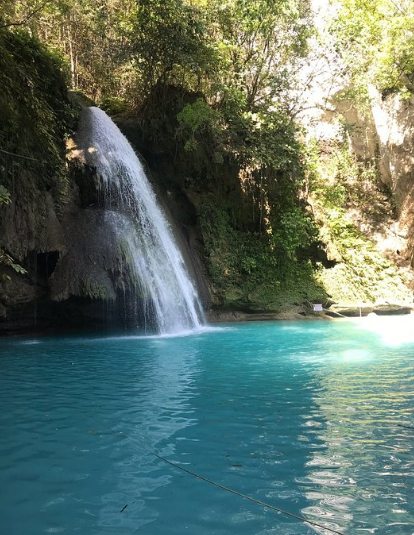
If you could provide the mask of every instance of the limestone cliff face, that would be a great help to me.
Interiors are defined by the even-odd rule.
[[[391,250],[398,253],[399,258],[394,257],[398,260],[401,266],[407,266],[407,260],[411,268],[414,268],[414,96],[410,99],[402,99],[399,94],[390,95],[383,99],[375,89],[370,87],[371,111],[362,118],[353,107],[348,105],[348,112],[338,109],[353,128],[351,135],[352,147],[357,157],[365,160],[377,158],[380,179],[392,196],[392,202],[396,211],[394,221],[389,229],[388,236],[383,235],[383,240],[387,242]]]
[[[344,98],[344,88],[338,88],[336,93],[328,100],[328,105],[318,105],[318,115],[315,124],[309,127],[311,134],[316,136],[321,142],[328,168],[331,155],[331,148],[345,142],[349,150],[355,157],[360,170],[369,169],[375,174],[375,179],[364,183],[362,178],[354,177],[361,182],[360,187],[364,195],[364,204],[354,206],[348,210],[348,217],[366,236],[374,242],[382,253],[397,266],[408,288],[414,291],[414,102],[414,98],[407,100],[395,94],[383,98],[372,86],[370,92],[370,104],[363,111],[357,108],[352,101]]]
[[[6,206],[2,206],[0,210],[0,242],[3,248],[17,262],[27,270],[27,275],[18,274],[10,268],[3,268],[0,286],[0,302],[1,314],[0,331],[5,331],[24,328],[29,325],[34,325],[38,320],[38,304],[42,303],[47,294],[47,279],[53,271],[58,259],[65,251],[65,234],[63,225],[57,214],[58,210],[55,200],[49,191],[41,191],[33,186],[32,174],[23,168],[14,176],[14,189],[11,196],[11,203]]]
[[[70,186],[63,205],[55,200],[50,192],[27,187],[31,179],[23,172],[16,177],[16,187],[9,205],[2,207],[0,214],[0,241],[7,252],[27,271],[26,275],[16,273],[11,269],[7,270],[0,288],[1,317],[0,332],[17,331],[56,325],[81,324],[86,317],[87,324],[91,306],[99,310],[98,301],[114,301],[117,289],[125,285],[117,279],[123,276],[119,266],[122,258],[116,256],[118,252],[115,231],[97,202],[95,177],[91,170],[83,167],[75,160],[69,160]],[[104,322],[105,307],[101,306],[102,310],[93,313],[97,323]]]
[[[407,240],[406,246],[411,266],[414,267],[414,96],[410,99],[402,99],[400,95],[391,95],[383,100],[374,89],[371,89],[372,107],[372,115],[379,146],[380,155],[382,180],[386,183],[394,194],[398,213],[398,226],[396,231],[399,236]]]
[[[51,192],[37,190],[31,176],[23,170],[15,176],[15,189],[12,194],[12,203],[0,208],[0,242],[5,250],[28,272],[24,275],[14,272],[11,268],[6,270],[6,277],[0,285],[0,333],[27,331],[33,329],[77,327],[111,327],[136,326],[140,321],[140,297],[127,249],[123,245],[123,238],[119,229],[123,227],[123,215],[112,211],[103,206],[100,178],[88,164],[84,154],[85,148],[84,138],[87,133],[82,132],[82,122],[75,139],[68,141],[67,158],[69,185],[63,202],[57,202]],[[201,272],[195,232],[190,226],[183,228],[172,217],[168,216],[176,231],[176,236],[194,279],[201,288],[206,302],[208,298],[205,281]],[[169,200],[163,208],[168,211]]]

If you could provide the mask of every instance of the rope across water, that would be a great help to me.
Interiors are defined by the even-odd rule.
[[[91,414],[91,416],[94,420],[116,435],[121,435],[146,453],[151,455],[170,466],[187,474],[197,479],[205,482],[215,487],[240,497],[268,509],[310,525],[337,535],[346,535],[344,533],[306,518],[298,514],[282,509],[243,493],[233,488],[226,486],[207,477],[192,471],[162,456],[156,452],[148,449],[122,431],[117,431],[102,420]],[[119,512],[123,512],[127,507],[126,504]]]

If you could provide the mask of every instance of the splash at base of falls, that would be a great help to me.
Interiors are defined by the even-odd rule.
[[[204,315],[195,286],[190,277],[180,250],[174,239],[171,227],[157,202],[155,194],[146,176],[142,165],[128,141],[109,117],[101,109],[92,107],[83,111],[83,142],[87,163],[95,167],[103,182],[105,199],[105,204],[110,210],[106,216],[119,237],[119,247],[134,291],[128,290],[129,314],[136,314],[138,327],[161,334],[174,334],[200,329],[205,323]],[[143,318],[142,324],[138,324],[138,318]]]

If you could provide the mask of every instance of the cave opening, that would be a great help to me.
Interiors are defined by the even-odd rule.
[[[36,284],[47,284],[47,280],[53,273],[59,259],[59,252],[57,251],[40,252],[34,251],[30,251],[27,257],[27,270],[30,277]]]

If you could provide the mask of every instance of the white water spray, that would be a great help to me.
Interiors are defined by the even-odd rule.
[[[105,204],[111,206],[128,215],[130,223],[125,223],[126,217],[113,218],[112,224],[123,227],[118,229],[137,281],[137,286],[146,324],[151,325],[161,334],[176,334],[200,328],[205,321],[199,297],[187,271],[183,257],[174,239],[171,227],[157,202],[155,194],[146,176],[142,165],[128,141],[109,117],[99,108],[92,107],[84,110],[84,127],[87,131],[85,153],[87,162],[96,168],[103,181],[105,192]]]

